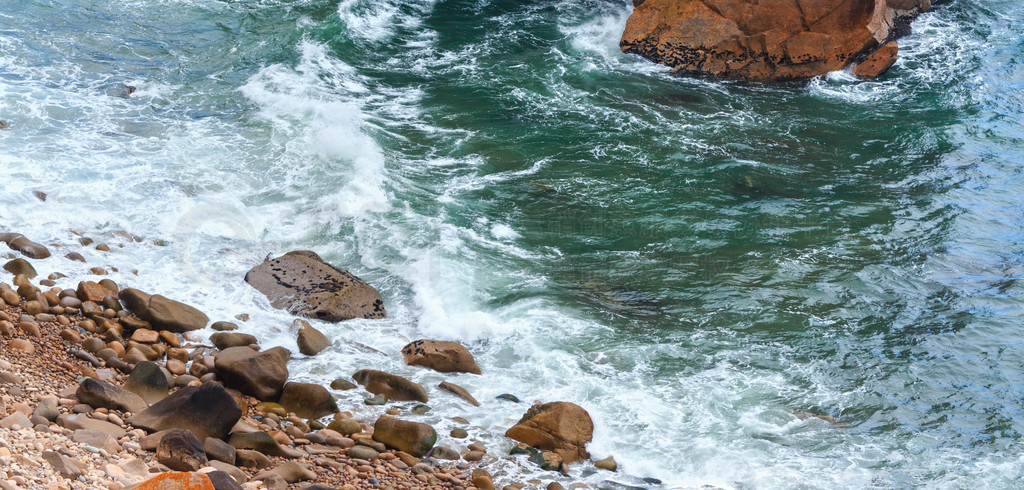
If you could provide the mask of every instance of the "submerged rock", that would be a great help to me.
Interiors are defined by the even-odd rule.
[[[350,273],[325,262],[312,251],[294,251],[277,258],[267,260],[251,269],[245,276],[245,281],[268,297],[274,307],[284,309],[293,314],[335,322],[356,318],[375,319],[384,318],[386,313],[380,293],[366,282]]]
[[[930,8],[932,0],[802,0],[779,2],[740,0],[634,0],[635,8],[628,20],[620,42],[621,49],[671,67],[680,72],[750,80],[778,80],[805,79],[840,69],[866,56],[907,31],[906,27],[913,18]]]
[[[425,389],[420,385],[400,376],[376,370],[360,370],[353,374],[352,378],[371,393],[379,395],[386,395],[388,399],[399,401],[411,401],[428,402],[428,396]]]
[[[480,404],[464,387],[446,381],[439,384],[439,387],[460,397],[474,406],[480,406]]]

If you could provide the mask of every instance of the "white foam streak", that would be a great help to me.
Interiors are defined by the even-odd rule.
[[[304,40],[300,45],[301,61],[293,68],[277,64],[264,68],[240,89],[245,96],[260,106],[260,115],[280,128],[286,137],[300,137],[304,144],[298,149],[301,153],[320,158],[303,164],[308,165],[326,161],[333,171],[347,174],[345,188],[322,199],[317,205],[321,216],[361,217],[367,214],[386,210],[390,204],[383,188],[385,163],[383,154],[376,142],[362,130],[365,124],[358,98],[369,91],[350,66],[328,54],[326,46]]]

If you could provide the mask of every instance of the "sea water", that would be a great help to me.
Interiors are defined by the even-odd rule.
[[[618,40],[631,8],[629,1],[261,0],[5,0],[0,3],[0,116],[11,128],[0,132],[0,226],[51,246],[53,258],[33,262],[40,273],[62,272],[64,288],[90,278],[89,267],[104,267],[116,281],[197,305],[217,321],[250,314],[241,331],[256,334],[262,345],[295,348],[292,318],[243,282],[245,272],[266,257],[297,249],[310,249],[381,289],[389,314],[384,321],[313,322],[334,344],[316,357],[295,356],[290,368],[295,379],[325,384],[363,368],[383,369],[420,382],[430,390],[432,411],[419,419],[436,425],[443,443],[458,448],[467,441],[448,438],[456,415],[470,420],[470,440],[480,440],[500,459],[487,466],[502,481],[584,482],[594,488],[719,486],[727,488],[1012,487],[1024,476],[1024,343],[1022,333],[1024,186],[1024,4],[1007,0],[958,0],[941,3],[915,22],[893,69],[875,81],[835,73],[806,82],[769,85],[677,77],[662,67],[618,51]],[[580,462],[563,478],[519,458],[503,459],[513,443],[501,436],[534,401],[569,401],[587,408],[595,423],[592,458],[615,457],[621,469],[613,475]],[[404,365],[398,349],[416,338],[462,341],[473,352],[484,374],[447,375]],[[464,386],[484,405],[472,408],[435,387],[445,379]],[[384,409],[363,407],[364,391],[336,392],[366,422]],[[74,232],[113,246],[110,253],[77,246]],[[66,251],[81,251],[88,265],[64,259]],[[494,398],[506,392],[523,400],[518,404]]]

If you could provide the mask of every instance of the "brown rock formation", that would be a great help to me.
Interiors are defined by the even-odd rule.
[[[840,69],[869,55],[876,49],[906,32],[910,21],[920,13],[930,9],[931,0],[634,0],[636,8],[628,20],[620,44],[624,52],[637,54],[681,72],[728,78],[769,81],[776,80],[804,79]]]
[[[592,439],[594,426],[589,414],[582,408],[569,402],[553,402],[531,407],[517,424],[506,432],[505,436],[545,451],[553,451],[567,464],[589,458],[585,446]]]

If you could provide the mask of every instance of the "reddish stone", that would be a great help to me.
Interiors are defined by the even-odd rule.
[[[890,41],[869,55],[854,67],[854,74],[863,78],[874,78],[879,76],[886,72],[896,61],[898,52],[898,44],[894,41]]]
[[[164,472],[134,487],[135,490],[216,490],[211,481],[206,475],[193,473],[181,472]]]

